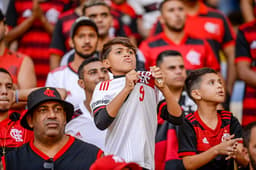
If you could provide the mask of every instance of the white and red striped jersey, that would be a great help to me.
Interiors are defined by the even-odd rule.
[[[154,85],[154,80],[152,76],[151,72],[140,72],[140,78],[136,85],[123,104],[120,109],[116,117],[112,123],[107,129],[107,132],[105,142],[105,151],[104,149],[106,155],[113,154],[123,158],[127,162],[136,162],[141,166],[147,169],[154,169],[154,157],[155,137],[157,125],[157,97],[158,91]],[[126,77],[121,77],[119,78],[115,78],[111,80],[102,82],[97,85],[94,91],[91,103],[91,107],[94,113],[100,109],[105,107],[109,103],[118,95],[125,86]]]

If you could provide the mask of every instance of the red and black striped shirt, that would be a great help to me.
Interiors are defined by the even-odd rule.
[[[183,38],[179,44],[175,44],[172,40],[167,37],[165,33],[160,34],[152,37],[142,42],[140,46],[140,49],[143,54],[145,58],[145,66],[146,70],[148,70],[150,66],[154,66],[156,63],[157,56],[162,52],[166,50],[176,50],[180,52],[182,54],[184,61],[185,68],[188,70],[191,70],[200,68],[205,67],[209,67],[214,69],[218,72],[220,70],[220,66],[210,46],[205,40],[197,38],[192,37],[187,34],[185,34]]]
[[[236,63],[241,62],[246,62],[250,63],[252,71],[256,71],[256,20],[253,21],[245,24],[241,26],[240,27],[238,31],[236,43],[236,55],[235,61]],[[244,95],[243,106],[242,125],[245,126],[251,122],[256,120],[256,104],[255,106],[256,98],[256,88],[247,84],[246,85]]]

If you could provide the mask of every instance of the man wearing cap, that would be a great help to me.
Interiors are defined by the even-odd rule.
[[[49,73],[46,82],[46,86],[62,88],[67,89],[68,93],[66,100],[70,102],[74,105],[78,105],[82,101],[85,99],[85,96],[82,88],[77,84],[78,78],[77,72],[80,65],[86,58],[99,57],[95,51],[97,46],[98,38],[98,30],[96,24],[92,20],[88,18],[83,16],[76,19],[71,28],[71,34],[72,44],[75,50],[74,60],[67,65],[59,67]]]
[[[25,170],[48,169],[75,169],[77,170],[88,169],[101,153],[101,151],[95,146],[81,141],[71,136],[65,135],[64,131],[66,123],[71,120],[73,110],[73,106],[72,104],[61,99],[60,95],[55,88],[44,87],[34,91],[28,96],[28,109],[21,121],[21,125],[25,128],[34,131],[34,139],[28,143],[19,148],[15,151],[10,152],[2,158],[4,169],[17,170]]]

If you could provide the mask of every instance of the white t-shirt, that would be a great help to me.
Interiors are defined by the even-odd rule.
[[[151,72],[140,72],[140,79],[121,107],[116,117],[112,123],[107,129],[106,139],[105,146],[105,155],[113,154],[118,156],[122,158],[127,162],[136,162],[141,166],[148,169],[154,169],[154,160],[155,138],[156,131],[157,125],[157,95],[158,91],[154,85],[154,80],[152,77]],[[91,103],[91,107],[94,112],[100,108],[104,107],[116,97],[125,86],[125,77],[121,77],[111,80],[102,82],[97,85],[94,91],[93,97]]]
[[[68,95],[66,99],[65,100],[71,103],[75,106],[80,104],[81,102],[85,100],[85,96],[84,91],[78,84],[78,78],[79,80],[77,73],[73,70],[71,69],[70,64],[68,65],[59,67],[55,69],[48,74],[46,82],[46,86],[51,87],[59,88],[63,88],[67,90],[68,91]]]
[[[104,151],[105,142],[106,130],[103,131],[98,129],[95,124],[93,118],[91,114],[85,106],[83,102],[79,104],[79,109],[75,112],[81,112],[82,114],[77,117],[73,119],[66,125],[65,130],[66,133],[71,135],[79,139],[88,143],[93,144],[99,148]]]

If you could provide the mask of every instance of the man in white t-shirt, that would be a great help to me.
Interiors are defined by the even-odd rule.
[[[86,59],[80,66],[78,70],[78,74],[79,78],[78,83],[81,88],[85,90],[84,91],[86,98],[84,101],[79,104],[79,109],[78,107],[75,111],[74,116],[77,116],[68,123],[65,130],[67,134],[69,134],[84,141],[95,145],[101,149],[104,150],[105,139],[106,131],[102,131],[97,128],[94,122],[93,115],[92,117],[91,111],[90,104],[94,89],[95,89],[96,84],[102,81],[108,80],[109,78],[108,70],[105,68],[100,60],[96,58],[89,58],[91,59]]]
[[[153,67],[151,72],[136,72],[135,70],[136,66],[135,49],[134,45],[130,42],[128,38],[122,37],[118,37],[111,40],[104,45],[102,54],[103,64],[111,71],[114,76],[114,79],[102,82],[96,85],[91,102],[92,109],[94,116],[94,120],[97,127],[102,130],[107,129],[104,154],[108,155],[113,154],[122,158],[127,162],[135,162],[146,169],[154,169],[154,155],[155,137],[157,125],[157,116],[156,112],[157,100],[157,88],[162,92],[166,99],[167,107],[165,107],[165,118],[169,121],[176,124],[182,123],[182,115],[180,107],[174,99],[172,94],[167,87],[162,73],[158,67]]]
[[[67,96],[66,100],[73,104],[75,106],[85,99],[84,90],[77,84],[78,78],[77,71],[82,62],[87,58],[98,58],[98,55],[96,55],[95,51],[97,47],[98,37],[98,29],[96,25],[92,20],[88,18],[83,16],[76,19],[71,28],[70,34],[73,46],[75,50],[74,60],[67,65],[59,67],[55,69],[49,73],[46,82],[46,86],[51,87],[61,88],[65,88],[68,92],[68,96]]]

